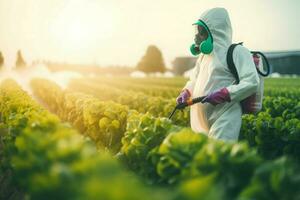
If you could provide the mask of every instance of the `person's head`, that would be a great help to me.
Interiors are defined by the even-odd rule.
[[[195,34],[194,43],[190,48],[191,52],[193,55],[197,55],[201,52],[205,54],[209,54],[212,52],[213,48],[213,39],[209,29],[205,23],[205,22],[200,19],[195,23],[193,24],[195,27]]]
[[[198,19],[198,21],[193,24],[197,24],[201,30],[199,30],[200,32],[195,39],[195,43],[191,45],[190,50],[192,54],[196,56],[200,54],[200,53],[207,54],[219,52],[221,52],[220,54],[228,49],[232,42],[232,31],[231,24],[227,10],[223,8],[215,8],[204,11]],[[207,35],[204,30],[203,35],[201,33],[203,26],[208,33]],[[202,51],[206,49],[208,51]]]

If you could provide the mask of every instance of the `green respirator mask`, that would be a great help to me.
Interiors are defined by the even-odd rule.
[[[190,50],[191,53],[195,56],[199,55],[201,53],[206,54],[210,54],[212,52],[213,48],[213,39],[210,31],[207,26],[202,20],[198,20],[197,22],[192,25],[201,26],[208,32],[208,36],[207,39],[203,41],[199,44],[196,43],[199,43],[195,39],[195,43],[191,45]]]

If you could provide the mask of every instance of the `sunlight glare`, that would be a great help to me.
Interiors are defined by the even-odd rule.
[[[53,21],[50,31],[54,37],[54,41],[61,45],[66,52],[77,50],[87,51],[91,51],[96,48],[99,44],[105,40],[109,39],[113,33],[114,29],[114,19],[112,13],[102,4],[97,3],[96,1],[92,1],[88,3],[83,0],[78,0],[76,1],[72,1],[63,8],[60,13]]]

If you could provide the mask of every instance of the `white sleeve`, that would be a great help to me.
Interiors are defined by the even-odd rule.
[[[240,80],[239,84],[233,85],[228,86],[227,89],[228,90],[230,95],[231,101],[237,102],[242,100],[256,92],[257,88],[259,84],[259,79],[253,59],[251,54],[248,49],[240,45],[239,45],[234,49],[233,54],[233,60],[235,64],[238,75]]]
[[[193,93],[193,91],[196,81],[199,71],[201,61],[203,56],[201,55],[202,56],[198,58],[196,63],[189,77],[189,79],[186,84],[183,88],[182,90],[187,89],[188,89],[191,94]]]

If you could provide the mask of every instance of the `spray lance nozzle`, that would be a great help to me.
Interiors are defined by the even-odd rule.
[[[176,106],[173,110],[169,117],[170,120],[174,114],[175,114],[176,110],[182,110],[188,106],[190,106],[196,103],[198,103],[202,102],[202,100],[207,96],[203,96],[199,97],[192,99],[191,98],[189,99],[185,102],[180,103],[176,105]]]

